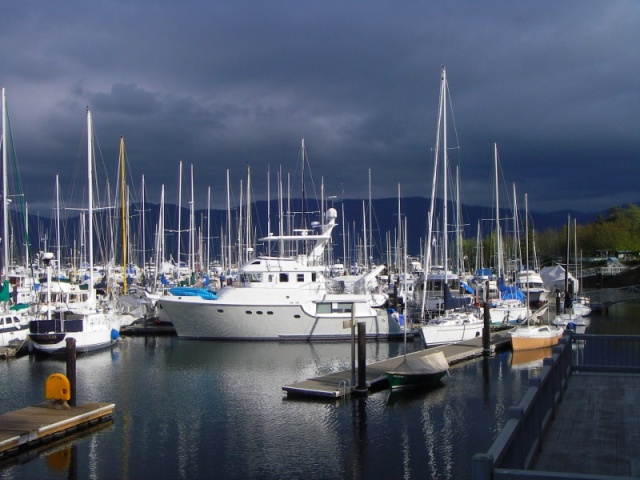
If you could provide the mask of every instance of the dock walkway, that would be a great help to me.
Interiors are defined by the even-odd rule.
[[[321,377],[305,380],[281,387],[289,396],[339,398],[350,394],[353,389],[352,380],[353,375],[351,370],[332,373]],[[442,351],[450,365],[464,360],[482,355],[483,351],[482,337],[478,337],[471,340],[452,344],[429,348],[421,351],[407,354],[407,356],[423,356]],[[377,362],[366,364],[366,382],[368,390],[373,391],[387,387],[386,372],[394,369],[403,361],[404,355]],[[508,347],[511,341],[508,329],[491,334],[490,347],[492,351]]]
[[[640,477],[640,458],[636,452],[640,443],[640,375],[619,373],[594,373],[580,372],[572,374],[557,410],[555,417],[543,439],[541,451],[532,469],[536,471],[627,477]]]
[[[62,409],[53,408],[51,402],[45,402],[40,404],[0,415],[0,458],[17,453],[24,448],[34,447],[50,440],[61,438],[82,429],[111,419],[116,404],[94,402]]]

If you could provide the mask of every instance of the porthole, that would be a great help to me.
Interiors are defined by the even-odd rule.
[[[298,319],[302,317],[298,314],[296,314],[295,313],[294,318]]]

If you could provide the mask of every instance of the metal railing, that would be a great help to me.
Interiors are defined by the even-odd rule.
[[[500,480],[513,478],[528,479],[585,478],[582,476],[574,477],[570,474],[532,471],[527,469],[531,467],[540,449],[543,436],[554,416],[570,376],[575,371],[640,373],[640,336],[613,335],[571,334],[562,338],[559,345],[552,349],[552,357],[544,358],[544,365],[539,377],[530,379],[530,385],[519,405],[509,408],[507,421],[502,430],[487,452],[474,455],[472,462],[472,479],[477,480]],[[595,476],[592,478],[608,478],[604,476]]]

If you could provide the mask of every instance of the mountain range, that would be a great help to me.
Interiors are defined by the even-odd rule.
[[[398,200],[390,198],[372,200],[370,213],[369,202],[357,199],[347,199],[327,205],[336,209],[338,214],[337,226],[333,234],[333,248],[337,258],[342,258],[343,243],[348,241],[350,245],[362,244],[363,232],[363,211],[368,225],[370,218],[374,228],[367,227],[367,245],[372,238],[375,259],[384,258],[387,250],[388,237],[393,245],[398,227]],[[409,255],[419,255],[420,245],[427,236],[427,225],[430,199],[422,197],[408,197],[400,200],[403,230],[406,218]],[[175,258],[177,250],[177,231],[182,229],[181,252],[188,251],[189,209],[183,208],[181,214],[181,229],[177,226],[178,208],[174,205],[165,205],[165,246],[166,256]],[[529,212],[529,226],[539,232],[548,229],[561,229],[566,223],[568,214],[580,224],[593,222],[602,212],[557,211],[548,213]],[[464,238],[476,238],[479,223],[484,237],[494,229],[495,208],[464,205],[460,208]],[[46,250],[55,252],[57,243],[56,227],[53,219],[30,215],[29,225],[31,253]],[[267,201],[258,201],[252,204],[251,219],[255,239],[267,236],[269,211],[272,217],[270,231],[277,235],[278,227],[277,214],[279,202],[272,200],[270,208]],[[61,241],[63,257],[71,255],[72,245],[77,250],[81,244],[78,233],[81,225],[79,214],[75,212],[61,221]],[[312,222],[320,222],[319,202],[306,200],[304,208],[299,198],[288,201],[294,214],[289,217],[296,228],[300,228],[302,215],[304,210],[308,228],[312,228]],[[211,209],[211,259],[219,259],[220,247],[220,237],[227,235],[226,210]],[[151,258],[160,205],[147,203],[145,207],[145,242],[147,259]],[[137,205],[130,205],[130,237],[140,249],[141,241],[141,208]],[[96,213],[96,224],[115,226],[109,230],[118,231],[121,223],[113,209]],[[195,225],[201,232],[199,237],[207,238],[207,209],[200,209],[195,212]],[[500,216],[503,220],[503,231],[512,232],[513,221],[506,220],[513,217],[511,210],[501,209]],[[451,233],[456,210],[453,205],[449,205],[449,229]],[[437,214],[434,220],[435,229],[441,229],[443,215]],[[520,230],[524,229],[523,212],[519,212]],[[232,212],[232,218],[236,218],[239,210],[236,206]],[[11,211],[13,221],[17,220],[18,212]],[[22,240],[12,239],[14,246]],[[437,206],[435,212],[441,212],[441,206]],[[233,236],[237,228],[234,221]],[[120,251],[121,247],[115,247],[116,252]],[[106,229],[95,228],[96,232]],[[100,252],[100,246],[94,250]]]

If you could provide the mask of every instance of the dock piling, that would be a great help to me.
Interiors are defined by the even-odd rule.
[[[358,382],[356,390],[359,394],[367,394],[368,390],[366,382],[366,323],[362,322],[358,322],[357,326],[358,328]]]
[[[66,367],[67,373],[66,375],[70,383],[70,399],[67,404],[72,407],[76,407],[76,397],[77,399],[76,390],[76,342],[75,338],[67,337],[66,340],[67,358]]]

